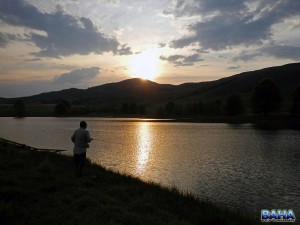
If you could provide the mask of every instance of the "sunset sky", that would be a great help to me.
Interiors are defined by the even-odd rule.
[[[25,96],[73,87],[78,88],[86,88],[110,82],[115,82],[134,77],[146,78],[156,82],[176,84],[212,80],[246,71],[281,65],[300,61],[300,0],[136,0],[0,0],[0,97],[10,97]]]

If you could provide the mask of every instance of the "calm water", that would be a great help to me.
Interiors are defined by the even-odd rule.
[[[99,140],[91,143],[88,156],[91,160],[113,170],[139,177],[144,180],[150,180],[168,186],[175,186],[181,190],[190,192],[202,199],[207,199],[218,204],[238,209],[247,210],[258,216],[262,208],[271,209],[292,208],[299,219],[300,215],[300,132],[292,130],[264,130],[254,129],[251,124],[241,125],[161,122],[132,121],[116,119],[83,118],[27,118],[23,119],[7,118],[0,118],[1,124],[0,137],[27,144],[35,147],[67,149],[69,154],[73,153],[70,137],[81,119],[86,119],[92,137]]]

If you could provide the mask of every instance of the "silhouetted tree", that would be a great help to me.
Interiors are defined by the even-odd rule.
[[[139,114],[143,115],[146,114],[146,105],[144,104],[140,104],[142,105],[138,105],[138,114]]]
[[[130,113],[135,114],[137,113],[137,104],[136,103],[132,103],[131,105],[130,103],[129,111]]]
[[[26,114],[26,106],[24,101],[20,99],[16,101],[13,106],[15,111],[15,115],[18,117],[24,117]]]
[[[175,105],[173,101],[166,103],[165,108],[166,111],[168,115],[174,114],[173,113],[175,109]]]
[[[233,116],[239,115],[243,113],[244,113],[245,109],[244,108],[243,102],[241,98],[238,94],[231,94],[233,95],[229,95],[226,100],[225,107],[224,107],[226,115]]]
[[[121,107],[121,113],[126,114],[128,113],[129,107],[127,103],[123,103]]]
[[[55,113],[59,116],[61,116],[69,114],[71,110],[71,106],[69,102],[65,100],[62,101],[55,106]]]
[[[292,106],[291,113],[294,114],[299,114],[300,112],[300,86],[296,87],[293,93],[292,98]]]
[[[222,114],[222,108],[223,102],[219,99],[218,99],[214,101],[209,103],[208,106],[208,114],[214,115],[218,115]]]
[[[177,116],[181,116],[182,114],[183,109],[182,111],[182,105],[181,104],[177,104],[176,106],[176,103],[173,111],[173,114]]]
[[[192,108],[192,104],[190,103],[186,103],[184,109],[184,114],[187,115],[192,115],[193,114],[192,110],[193,112]]]
[[[197,114],[202,115],[200,114],[204,114],[205,110],[205,104],[201,101],[199,101],[197,105]]]
[[[89,108],[91,107],[87,105],[82,107],[81,108],[81,113],[85,115],[91,113],[91,112],[96,111],[91,108]]]
[[[273,80],[268,78],[261,81],[254,89],[251,100],[252,108],[253,112],[258,113],[259,113],[263,112],[265,116],[267,116],[269,112],[275,111],[279,109],[280,108],[281,98],[280,88],[277,85]]]
[[[156,110],[156,115],[159,116],[164,116],[166,111],[164,107],[163,106],[159,106]]]
[[[191,106],[191,114],[193,115],[197,115],[199,111],[198,108],[198,104],[197,103],[193,103]]]
[[[205,104],[201,101],[197,102],[199,103],[193,102],[195,103],[186,103],[184,106],[184,110],[182,110],[182,113],[186,115],[199,115],[204,114],[205,108]]]

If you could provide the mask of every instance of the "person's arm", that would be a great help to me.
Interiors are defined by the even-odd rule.
[[[88,130],[86,134],[87,143],[91,142],[93,140],[90,136],[90,134]]]
[[[75,141],[75,131],[71,137],[72,142],[74,143]]]

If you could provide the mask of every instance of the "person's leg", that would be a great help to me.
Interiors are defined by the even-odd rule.
[[[79,177],[79,172],[80,162],[79,155],[78,154],[74,154],[74,159],[75,171],[76,177]]]
[[[78,172],[78,177],[81,177],[83,170],[83,168],[85,164],[86,157],[86,153],[83,153],[79,155],[79,159]]]

